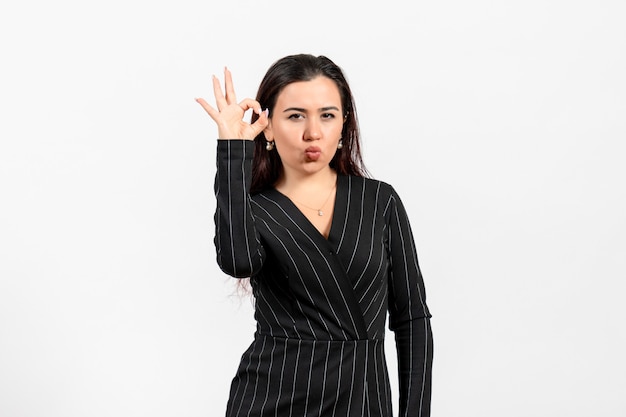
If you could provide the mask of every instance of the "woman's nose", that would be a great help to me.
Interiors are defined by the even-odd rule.
[[[321,138],[321,130],[318,122],[313,120],[310,120],[307,125],[307,126],[304,137],[305,140],[317,140]]]

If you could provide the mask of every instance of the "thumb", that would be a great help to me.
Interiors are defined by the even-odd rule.
[[[269,124],[269,109],[265,109],[265,110],[260,112],[258,118],[251,126],[254,132],[255,137],[263,131]]]

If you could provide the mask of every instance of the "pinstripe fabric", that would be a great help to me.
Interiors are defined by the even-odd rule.
[[[248,192],[251,180],[252,140],[222,140],[218,142],[215,188],[217,205],[215,216],[217,260],[222,270],[235,277],[250,277],[256,301],[255,312],[257,328],[253,342],[243,355],[231,388],[226,417],[334,417],[392,417],[391,400],[384,348],[385,324],[389,311],[389,325],[396,335],[400,389],[400,416],[429,416],[432,357],[432,339],[423,283],[408,219],[399,197],[391,186],[377,180],[338,175],[334,213],[329,238],[325,239],[287,197],[272,188],[250,197]]]

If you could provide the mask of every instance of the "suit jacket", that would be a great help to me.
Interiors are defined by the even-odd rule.
[[[385,327],[389,311],[389,328],[395,332],[398,362],[401,416],[429,416],[432,360],[432,340],[424,287],[410,225],[401,201],[392,186],[376,180],[339,175],[330,234],[326,239],[286,196],[272,188],[250,196],[253,142],[244,140],[219,140],[218,144],[215,189],[217,204],[215,216],[217,261],[223,271],[235,277],[250,277],[255,299],[255,317],[257,324],[254,340],[244,354],[232,383],[226,417],[251,416],[392,417],[390,389],[384,349]]]

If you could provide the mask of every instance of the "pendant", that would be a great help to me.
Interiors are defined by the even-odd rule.
[[[318,210],[318,214],[319,216],[323,216],[324,214],[322,210],[320,210],[322,209]]]

